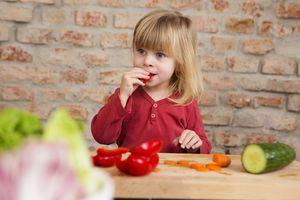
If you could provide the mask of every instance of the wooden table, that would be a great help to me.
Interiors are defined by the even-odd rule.
[[[278,199],[282,200],[289,199],[300,199],[300,162],[294,161],[288,166],[278,171],[257,175],[250,174],[244,171],[241,165],[240,156],[236,155],[231,155],[232,163],[228,168],[224,168],[219,172],[201,172],[188,168],[164,165],[163,161],[167,159],[176,161],[181,160],[188,160],[199,163],[205,164],[211,162],[212,155],[182,154],[171,154],[161,153],[160,158],[159,171],[142,177],[135,177],[126,175],[121,172],[115,167],[105,169],[112,177],[115,183],[116,190],[115,195],[116,198],[136,198],[153,199],[157,198],[180,199],[273,199]]]

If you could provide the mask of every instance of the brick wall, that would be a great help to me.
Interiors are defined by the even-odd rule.
[[[141,16],[156,8],[167,8],[176,9],[191,17],[197,29],[199,38],[199,55],[204,73],[205,91],[200,106],[206,130],[213,144],[213,151],[223,151],[227,148],[232,153],[240,153],[244,145],[249,142],[285,142],[291,144],[297,151],[299,160],[300,150],[300,2],[296,0],[154,0],[141,0],[137,1],[127,0],[0,0],[0,109],[9,106],[17,106],[36,113],[46,119],[54,108],[61,106],[68,108],[74,117],[87,121],[86,139],[92,147],[96,145],[89,131],[90,119],[119,84],[122,73],[132,66],[131,53],[132,28]]]

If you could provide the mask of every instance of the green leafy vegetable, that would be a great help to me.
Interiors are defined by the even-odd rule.
[[[40,118],[34,114],[26,111],[21,110],[17,108],[5,108],[0,114],[0,151],[4,151],[12,149],[17,147],[23,143],[25,138],[32,136],[41,136],[41,125]]]
[[[71,155],[71,163],[74,167],[83,185],[88,192],[92,192],[96,189],[97,185],[93,179],[93,175],[91,172],[92,165],[86,144],[82,134],[83,134],[83,124],[79,121],[72,118],[66,110],[62,109],[56,109],[51,115],[48,121],[45,126],[44,134],[43,136],[45,140],[56,142],[60,141],[65,143],[69,146]]]

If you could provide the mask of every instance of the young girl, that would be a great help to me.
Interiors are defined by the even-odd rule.
[[[192,24],[190,19],[175,11],[158,10],[150,13],[142,18],[137,24],[134,31],[133,40],[133,68],[123,75],[120,87],[111,95],[107,103],[94,117],[91,124],[91,128],[93,136],[98,143],[107,144],[116,143],[120,146],[132,148],[144,142],[154,138],[161,138],[163,145],[161,152],[187,152],[210,153],[211,145],[206,136],[201,117],[197,101],[202,91],[202,83],[200,71],[197,61],[197,45],[196,34],[192,29]]]

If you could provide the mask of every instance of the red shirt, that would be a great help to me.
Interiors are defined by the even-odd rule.
[[[122,106],[119,97],[119,88],[110,97],[107,104],[100,109],[91,122],[91,131],[96,141],[102,144],[111,144],[116,142],[120,146],[130,148],[130,149],[148,140],[155,138],[162,138],[163,146],[161,152],[177,153],[184,152],[179,145],[175,145],[174,142],[181,134],[183,130],[187,129],[195,131],[199,136],[203,143],[200,149],[201,153],[210,153],[211,145],[206,136],[197,102],[193,100],[190,104],[182,106],[178,106],[166,98],[155,102],[144,90],[142,87],[138,87],[128,99],[125,109]]]

